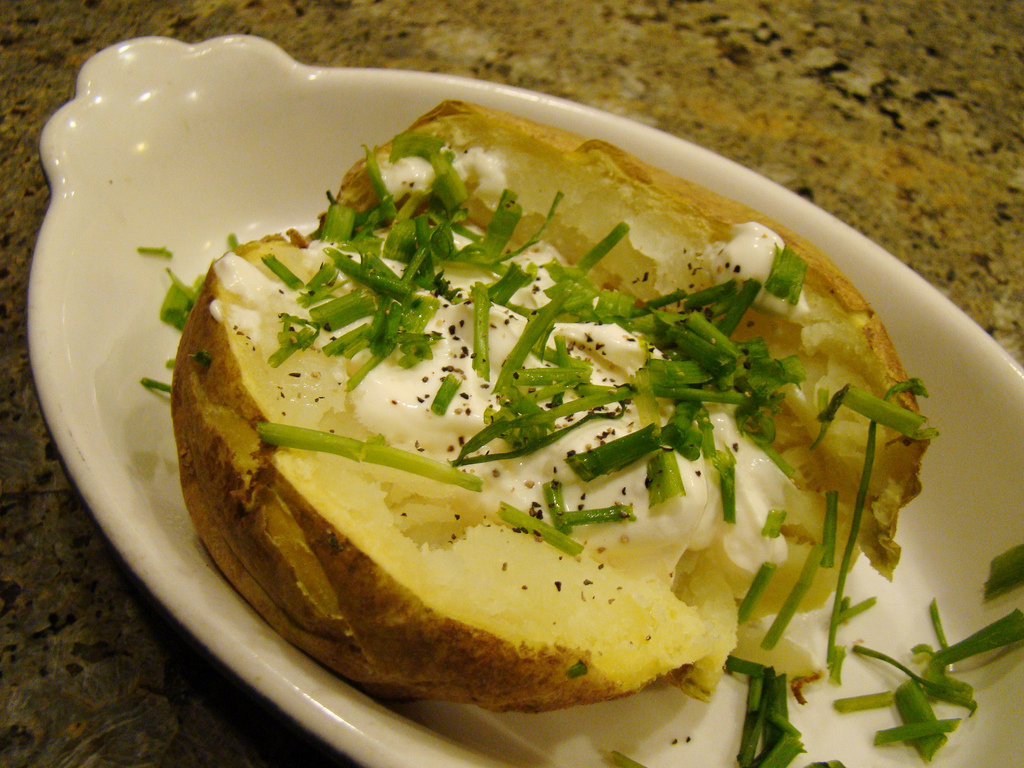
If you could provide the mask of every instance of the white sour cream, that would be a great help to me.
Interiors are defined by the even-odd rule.
[[[729,242],[716,244],[706,256],[717,282],[721,283],[733,279],[756,279],[763,285],[769,276],[776,251],[784,246],[784,241],[777,233],[756,221],[733,225]],[[763,290],[755,298],[754,306],[762,312],[785,317],[797,317],[809,310],[803,293],[795,306]]]

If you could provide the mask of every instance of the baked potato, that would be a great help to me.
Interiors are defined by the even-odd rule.
[[[662,678],[703,699],[711,694],[737,641],[737,609],[762,561],[778,566],[756,613],[777,612],[826,522],[824,491],[837,490],[839,541],[848,534],[864,463],[867,418],[840,407],[822,435],[821,402],[848,385],[878,397],[907,378],[882,324],[859,293],[818,249],[757,212],[653,168],[609,145],[474,105],[446,101],[350,170],[315,233],[275,235],[239,247],[213,264],[183,332],[173,374],[172,409],[184,499],[203,543],[230,582],[283,637],[374,696],[465,701],[496,710],[542,711],[629,695]],[[918,491],[918,469],[926,442],[884,428],[878,441],[858,544],[879,572],[890,575],[900,556],[894,537],[898,512]],[[821,605],[834,588],[836,569],[822,569],[803,606]],[[799,273],[772,292],[762,287],[783,252]],[[916,414],[914,397],[898,394],[901,407]],[[785,520],[766,536],[767,516]],[[694,332],[707,343],[689,348]]]

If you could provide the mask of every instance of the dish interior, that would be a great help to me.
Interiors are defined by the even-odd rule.
[[[173,355],[178,333],[158,322],[157,310],[169,280],[165,268],[189,282],[226,249],[229,233],[243,241],[291,227],[310,231],[326,197],[366,143],[384,140],[445,97],[472,100],[607,140],[646,160],[759,208],[823,246],[881,313],[912,375],[924,378],[932,396],[922,406],[941,433],[926,456],[923,494],[905,511],[899,530],[905,556],[892,585],[859,566],[852,577],[851,598],[879,597],[877,607],[842,631],[841,642],[857,641],[903,657],[915,643],[934,643],[927,604],[937,598],[951,639],[961,638],[1023,603],[1019,594],[983,606],[980,597],[990,558],[1024,539],[1018,480],[1024,473],[1024,379],[1019,368],[961,312],[887,253],[802,199],[708,151],[627,120],[534,93],[452,77],[395,71],[321,70],[299,65],[269,43],[251,38],[224,38],[191,47],[165,39],[139,39],[101,52],[83,67],[75,99],[53,117],[42,136],[42,157],[52,188],[51,207],[39,237],[30,286],[30,353],[44,412],[70,473],[103,530],[126,564],[173,617],[236,676],[326,744],[370,766],[605,765],[608,750],[622,751],[649,766],[733,765],[745,692],[738,680],[726,680],[710,706],[690,700],[669,687],[656,687],[628,700],[537,716],[491,714],[469,707],[430,703],[386,707],[365,697],[283,642],[247,607],[213,568],[191,527],[180,496],[167,399],[138,385],[140,377],[170,380],[164,362]],[[842,689],[822,683],[806,689],[809,704],[792,712],[812,760],[841,759],[849,765],[917,765],[920,759],[909,748],[872,748],[873,730],[896,724],[888,711],[836,716],[830,700],[893,686],[897,678],[878,665],[854,658],[847,660]],[[1016,700],[1024,685],[1024,662],[1018,649],[967,673],[981,707],[939,754],[936,766],[968,766],[1024,753],[1024,731]],[[167,247],[175,255],[169,260],[137,254],[138,246]]]

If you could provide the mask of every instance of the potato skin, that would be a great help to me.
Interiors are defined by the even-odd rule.
[[[327,522],[269,461],[273,449],[260,446],[255,424],[267,420],[242,383],[242,377],[221,326],[208,309],[219,282],[211,271],[184,331],[175,361],[172,410],[182,486],[187,508],[213,561],[246,600],[286,639],[373,695],[391,699],[429,698],[476,704],[493,710],[542,711],[610,699],[633,693],[596,673],[568,679],[566,670],[581,659],[579,651],[556,647],[530,648],[516,645],[433,612],[410,590],[403,588]],[[268,530],[267,513],[273,502],[296,522],[332,586],[338,602],[334,612],[327,613],[300,588],[301,564],[286,558]],[[192,357],[201,350],[210,354],[209,367]]]
[[[595,670],[578,677],[567,677],[566,670],[579,661],[589,662],[586,649],[518,644],[437,613],[334,527],[273,464],[273,448],[260,444],[255,425],[269,419],[249,392],[227,336],[233,331],[214,319],[210,306],[221,286],[212,268],[184,331],[176,358],[172,390],[172,411],[184,500],[201,538],[218,568],[262,617],[286,639],[371,694],[387,698],[429,698],[476,704],[494,710],[542,711],[611,699],[636,692]],[[823,254],[784,228],[753,211],[640,162],[613,147],[501,113],[458,102],[445,102],[412,125],[415,130],[466,120],[474,126],[492,121],[541,141],[559,153],[598,154],[614,174],[641,189],[684,201],[702,216],[722,222],[761,221],[780,233],[809,262],[808,285],[832,296],[850,315],[856,315],[873,360],[866,362],[880,386],[907,378],[882,324],[858,292]],[[918,492],[917,469],[925,446],[922,441],[896,440],[887,448],[900,454],[891,462],[898,467],[897,491],[866,525],[860,540],[875,566],[889,574],[900,553],[893,540],[897,511]],[[346,175],[338,198],[361,209],[375,202],[361,162]],[[687,668],[665,672],[685,681]],[[199,351],[209,354],[209,366],[194,359]],[[903,397],[906,407],[917,408],[911,396]]]

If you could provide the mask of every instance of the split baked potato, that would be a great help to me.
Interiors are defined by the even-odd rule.
[[[411,300],[371,281],[373,256],[406,255],[383,273],[439,303],[471,312],[483,284],[523,334],[546,305],[520,306],[494,287],[510,270],[502,255],[550,246],[564,261],[546,272],[545,295],[559,297],[558,277],[593,299],[583,315],[605,298],[618,302],[616,334],[641,328],[670,339],[685,297],[731,281],[738,266],[722,255],[740,225],[760,221],[806,264],[800,296],[763,302],[746,311],[729,336],[744,354],[761,342],[773,360],[798,360],[800,372],[759,404],[755,443],[788,470],[776,574],[757,607],[760,615],[778,610],[812,545],[822,540],[826,490],[839,491],[838,540],[848,535],[864,462],[867,419],[841,407],[818,443],[822,397],[849,385],[879,397],[907,377],[879,319],[852,285],[817,248],[756,212],[643,163],[607,144],[462,102],[445,102],[416,121],[402,138],[409,167],[402,171],[389,143],[374,150],[345,176],[331,206],[354,216],[373,246],[324,245],[330,211],[316,233],[276,235],[241,246],[212,266],[183,333],[174,370],[171,404],[185,501],[203,542],[229,581],[282,636],[371,694],[383,697],[446,699],[501,710],[541,711],[628,695],[659,679],[672,679],[695,697],[709,697],[737,640],[737,605],[752,582],[757,563],[734,555],[721,543],[734,523],[704,520],[705,539],[669,551],[670,566],[656,572],[621,564],[613,551],[630,536],[631,520],[560,527],[552,505],[534,504],[529,524],[504,514],[488,484],[501,473],[489,463],[459,463],[465,440],[446,449],[429,447],[434,415],[397,416],[383,432],[376,418],[396,404],[384,379],[356,382],[369,371],[418,371],[436,357],[437,333],[384,345],[380,328]],[[926,442],[881,429],[858,543],[877,570],[888,576],[900,557],[894,537],[898,512],[919,491],[918,470]],[[518,400],[543,388],[509,385],[524,367],[585,368],[571,343],[555,344],[548,326],[539,344],[498,355],[493,340],[487,374],[496,391],[479,427],[536,407]],[[675,402],[646,390],[639,364],[605,387],[629,388],[629,396],[593,410],[598,417],[623,416],[663,437]],[[311,320],[311,307],[354,291],[366,297],[363,341],[323,349],[350,329]],[[268,423],[342,438],[341,454],[292,447],[272,436]],[[821,605],[835,586],[835,569],[821,569],[805,605]],[[599,390],[599,383],[577,379],[554,395],[560,404]],[[372,456],[390,450],[416,457],[425,470],[377,463]],[[686,356],[644,340],[641,353],[673,363]],[[696,387],[727,389],[744,374],[717,372]],[[396,220],[416,221],[411,242],[388,241]],[[703,476],[720,504],[722,471],[705,462]],[[482,451],[507,452],[527,438],[506,434]],[[483,343],[477,335],[463,366],[446,366],[466,378]],[[566,550],[541,533],[552,527],[577,545]],[[477,270],[461,292],[448,279],[462,269]],[[438,481],[434,469],[472,478],[470,483]],[[648,520],[669,515],[643,498]],[[551,444],[564,476],[568,451]],[[594,250],[621,223],[612,248]],[[429,411],[436,381],[418,398]],[[536,258],[524,271],[533,277],[546,271]],[[913,395],[901,393],[899,404],[916,413]],[[428,424],[421,444],[409,424]],[[646,418],[630,402],[647,398]],[[498,231],[497,219],[514,225],[503,237]],[[549,489],[551,476],[526,480]],[[611,538],[588,532],[614,526]]]

